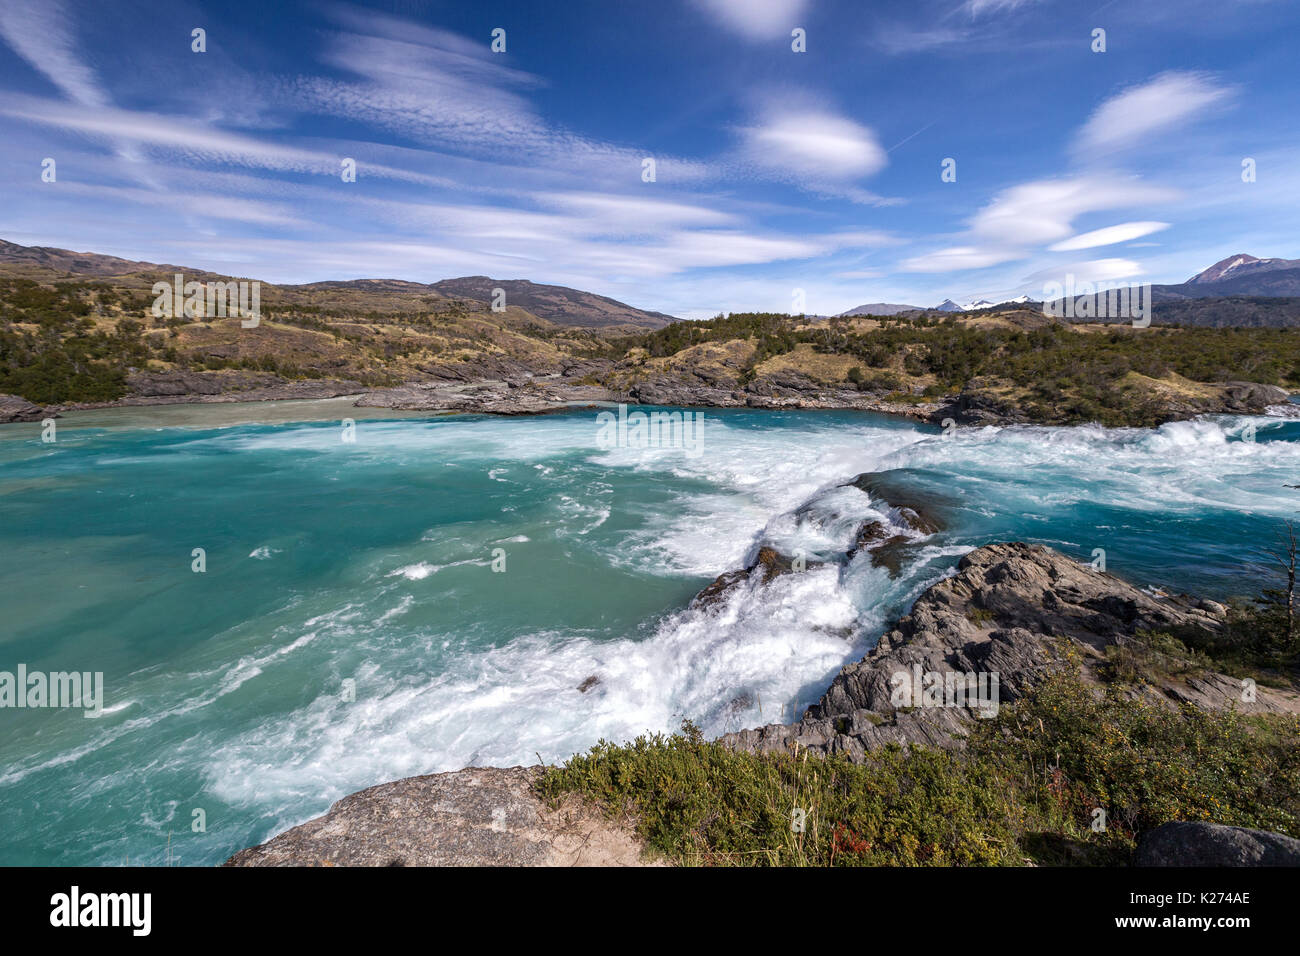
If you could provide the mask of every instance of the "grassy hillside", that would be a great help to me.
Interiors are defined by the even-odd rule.
[[[517,362],[540,368],[610,351],[599,332],[556,325],[514,307],[497,314],[481,303],[448,298],[419,285],[386,282],[291,287],[261,286],[261,319],[257,328],[242,328],[239,318],[154,318],[152,283],[169,275],[142,273],[105,280],[77,279],[32,266],[0,270],[0,393],[14,393],[39,404],[112,401],[128,393],[128,376],[140,372],[204,372],[228,369],[272,372],[286,379],[336,378],[378,386],[450,375],[465,366],[489,369],[493,362]]]
[[[838,317],[823,321],[777,314],[737,314],[639,332],[585,328],[551,322],[514,305],[498,314],[484,301],[452,297],[430,286],[392,280],[364,280],[293,286],[262,285],[260,326],[244,329],[237,318],[154,318],[151,286],[172,275],[149,271],[102,278],[81,278],[27,261],[0,265],[0,390],[42,404],[113,401],[129,394],[152,376],[183,374],[227,383],[238,372],[272,373],[282,380],[331,379],[373,387],[449,379],[489,379],[524,370],[546,375],[581,366],[581,382],[625,391],[648,381],[679,383],[688,391],[701,385],[725,393],[780,394],[853,390],[893,404],[926,403],[961,394],[987,407],[1009,409],[1025,420],[1059,424],[1094,421],[1109,425],[1149,425],[1215,405],[1216,383],[1237,380],[1300,388],[1300,329],[1071,325],[1024,310],[949,316]],[[189,272],[186,279],[219,280],[225,277]]]
[[[732,343],[745,343],[749,356],[737,373],[738,384],[780,371],[799,373],[816,382],[885,393],[893,401],[934,399],[965,391],[1021,408],[1031,420],[1056,423],[1095,421],[1112,425],[1154,424],[1163,419],[1169,401],[1208,398],[1207,385],[1235,380],[1300,388],[1300,328],[1217,328],[1154,326],[1145,329],[1103,324],[1071,325],[1022,311],[964,316],[860,317],[813,321],[776,314],[735,314],[702,322],[674,324],[660,330],[619,340],[625,357],[642,356],[645,369],[659,371],[708,347],[715,351]]]

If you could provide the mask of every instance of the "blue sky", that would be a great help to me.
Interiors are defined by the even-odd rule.
[[[1233,252],[1300,258],[1300,146],[1298,142],[1300,5],[1288,0],[906,0],[721,0],[320,3],[7,0],[0,7],[0,238],[198,267],[285,283],[378,276],[429,282],[470,273],[572,285],[685,317],[754,309],[790,312],[798,289],[809,312],[831,314],[867,301],[917,303],[1033,295],[1072,272],[1078,279],[1177,282]],[[206,29],[206,53],[191,51],[193,28]],[[792,29],[806,30],[806,52],[792,52]],[[41,181],[43,159],[55,159],[56,182]],[[493,29],[505,29],[505,53],[491,51]],[[1106,30],[1106,52],[1092,52],[1094,28]],[[342,159],[356,160],[356,182],[340,176]],[[941,181],[943,160],[956,160],[956,181]],[[1256,182],[1241,181],[1244,158],[1255,160]],[[655,182],[642,181],[645,158],[655,159]]]

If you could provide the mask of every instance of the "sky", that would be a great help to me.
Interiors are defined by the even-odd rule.
[[[1230,254],[1300,258],[1300,71],[1295,67],[1300,5],[1292,0],[549,0],[391,0],[373,3],[7,0],[0,4],[0,239],[183,265],[274,282],[390,277],[425,282],[469,274],[569,285],[689,319],[749,310],[834,314],[871,301],[916,304],[1039,296],[1048,281],[1180,282]]]

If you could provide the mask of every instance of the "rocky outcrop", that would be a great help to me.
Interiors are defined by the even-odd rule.
[[[781,575],[795,571],[796,564],[794,559],[777,551],[773,548],[764,546],[759,548],[755,560],[744,568],[719,575],[713,582],[698,593],[692,602],[692,606],[708,606],[716,603],[732,588],[755,577],[765,583]],[[825,562],[815,561],[804,561],[804,568],[816,568]]]
[[[1127,392],[1132,423],[1150,424],[1189,419],[1206,414],[1262,414],[1288,402],[1289,392],[1277,386],[1250,382],[1198,383],[1184,380],[1179,384],[1156,379],[1145,379],[1145,384],[1132,387]],[[1000,426],[1020,424],[1073,424],[1080,420],[1071,408],[1071,402],[1043,403],[1023,390],[996,389],[997,382],[973,378],[960,393],[947,399],[929,415],[929,422],[940,425],[950,421],[962,426]]]
[[[869,750],[889,743],[958,746],[990,699],[995,706],[1014,701],[1059,665],[1081,663],[1084,677],[1096,680],[1109,648],[1134,642],[1138,631],[1218,630],[1226,610],[1216,603],[1183,597],[1157,597],[1042,546],[1011,542],[980,547],[963,557],[954,574],[929,588],[865,658],[843,668],[821,699],[800,721],[728,734],[721,740],[732,747],[754,751],[801,749],[862,759]],[[639,865],[648,861],[629,821],[612,821],[599,809],[572,796],[552,809],[533,790],[540,768],[470,768],[457,772],[409,778],[360,791],[336,803],[327,814],[232,856],[229,866],[602,865]],[[1277,834],[1208,824],[1174,823],[1144,834],[1135,859],[1136,865],[1298,865],[1300,842]],[[1298,695],[1259,687],[1254,702],[1241,701],[1240,682],[1221,674],[1203,673],[1179,682],[1133,689],[1166,701],[1247,711],[1300,712]],[[901,706],[896,697],[898,675],[997,674],[993,697],[953,706],[930,706],[923,697]],[[708,603],[737,581],[758,575],[762,581],[796,570],[774,549],[762,548],[749,567],[722,577],[696,599]],[[593,674],[577,688],[585,693],[600,682]]]
[[[1159,867],[1219,867],[1300,866],[1300,840],[1285,835],[1267,831],[1202,822],[1169,822],[1145,833],[1138,840],[1133,861],[1134,866]]]
[[[105,402],[64,404],[52,407],[60,410],[181,404],[196,404],[321,399],[358,394],[365,391],[365,386],[356,381],[344,379],[319,379],[289,380],[273,373],[242,370],[198,371],[175,370],[160,372],[135,371],[126,377],[130,393],[121,399]]]
[[[1107,661],[1106,648],[1135,642],[1138,631],[1220,630],[1226,613],[1221,605],[1182,597],[1158,598],[1043,546],[1011,543],[981,546],[961,559],[955,575],[932,586],[861,661],[844,667],[818,703],[798,722],[743,731],[723,738],[737,748],[770,751],[800,747],[823,753],[845,753],[852,758],[888,743],[954,746],[969,730],[985,702],[953,706],[898,705],[898,689],[907,675],[912,687],[920,676],[984,675],[988,687],[996,674],[996,704],[1013,702],[1071,655],[1082,662],[1085,676],[1095,680]],[[1241,681],[1206,671],[1182,680],[1142,688],[1140,692],[1210,708],[1237,707],[1244,711],[1296,711],[1295,695],[1260,688],[1253,702],[1243,702]]]
[[[531,415],[563,410],[571,407],[619,400],[623,396],[600,387],[575,385],[558,380],[525,376],[503,380],[407,385],[395,388],[368,392],[355,403],[358,407],[368,407],[507,415]]]
[[[1261,414],[1270,406],[1286,403],[1290,397],[1288,391],[1278,386],[1249,382],[1230,382],[1223,385],[1223,411],[1246,414]]]
[[[572,797],[552,809],[532,791],[540,768],[469,768],[456,772],[407,778],[356,792],[335,803],[325,815],[293,828],[260,845],[240,851],[226,862],[226,866],[615,866],[644,865],[643,848],[630,825],[610,820],[601,810]]]
[[[863,473],[844,485],[864,491],[875,501],[892,509],[893,526],[879,520],[866,521],[856,531],[852,545],[844,552],[825,560],[803,560],[801,568],[810,569],[829,563],[845,564],[862,551],[868,551],[874,566],[884,566],[893,577],[900,573],[901,567],[925,538],[947,525],[943,505],[926,493],[903,488],[889,473]],[[766,583],[797,568],[795,558],[781,553],[771,546],[764,545],[759,547],[753,560],[744,568],[723,573],[696,595],[692,606],[707,606],[717,602],[734,587],[752,579]],[[900,528],[908,533],[899,533]]]
[[[19,422],[30,422],[39,421],[46,417],[46,413],[43,408],[17,396],[0,394],[0,424]]]

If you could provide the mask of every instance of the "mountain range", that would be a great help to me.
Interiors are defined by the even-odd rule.
[[[1182,283],[1155,285],[1151,289],[1155,304],[1182,302],[1194,299],[1256,297],[1300,297],[1300,259],[1260,258],[1240,252],[1219,261]],[[1026,304],[1037,301],[1025,294],[1012,299],[993,301],[982,299],[960,304],[950,298],[931,308],[905,304],[870,303],[842,312],[842,316],[873,315],[894,315],[910,311],[965,312],[995,307]]]
[[[661,328],[677,320],[673,315],[640,309],[606,296],[563,286],[536,283],[523,279],[499,279],[486,276],[469,276],[424,283],[392,279],[335,280],[275,287],[283,292],[310,295],[334,290],[430,297],[435,300],[460,301],[491,305],[498,289],[505,291],[505,303],[556,325],[582,329],[638,331]],[[1181,283],[1152,286],[1152,296],[1161,320],[1202,325],[1300,325],[1300,302],[1285,301],[1300,298],[1300,259],[1262,258],[1240,252],[1224,258]],[[193,268],[48,247],[25,246],[0,239],[0,265],[19,275],[33,269],[37,279],[43,270],[97,278],[112,278],[181,272],[200,280],[225,276]],[[984,298],[960,304],[950,298],[933,307],[896,303],[867,303],[843,312],[841,316],[894,315],[910,312],[956,313],[1034,304],[1037,300],[1024,295],[995,302]]]
[[[678,320],[674,316],[636,308],[606,296],[562,286],[539,284],[526,280],[506,280],[480,276],[446,279],[429,284],[391,279],[360,279],[277,286],[284,292],[306,292],[349,289],[361,292],[432,295],[437,298],[492,304],[498,288],[504,291],[504,303],[556,324],[580,328],[641,330],[659,328]],[[125,259],[112,256],[50,247],[33,247],[0,240],[0,264],[49,270],[81,276],[111,278],[143,274],[168,274],[180,272],[199,280],[224,276],[183,266]]]

